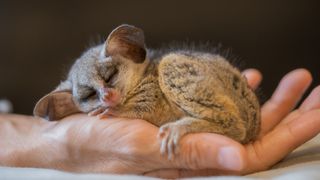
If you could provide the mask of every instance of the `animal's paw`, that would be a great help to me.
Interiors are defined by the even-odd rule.
[[[111,109],[113,108],[107,107],[98,107],[98,108],[88,113],[89,116],[98,116],[98,118],[102,119],[115,116],[116,114],[114,110]]]
[[[116,116],[117,114],[115,110],[112,108],[110,107],[108,108],[102,112],[102,113],[97,116],[101,119],[102,119]]]
[[[158,138],[160,139],[161,143],[160,151],[162,155],[167,154],[169,160],[173,159],[175,154],[176,155],[177,155],[179,151],[179,142],[182,136],[186,134],[187,132],[187,130],[185,126],[174,122],[170,123],[168,123],[160,127]]]
[[[96,116],[104,112],[107,108],[108,107],[99,107],[95,109],[88,113],[89,116]]]

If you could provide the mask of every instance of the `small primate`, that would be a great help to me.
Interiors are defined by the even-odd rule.
[[[130,25],[121,25],[112,31],[105,42],[84,52],[82,56],[76,60],[71,69],[66,80],[62,82],[54,91],[40,100],[35,107],[34,114],[52,120],[58,120],[70,114],[77,112],[82,112],[102,118],[113,116],[126,118],[143,119],[159,127],[159,137],[161,141],[161,153],[167,153],[170,159],[177,151],[180,138],[189,133],[205,132],[225,135],[241,143],[247,143],[256,137],[260,128],[260,107],[256,96],[248,85],[246,80],[241,74],[238,69],[234,67],[221,55],[216,53],[196,51],[191,48],[182,48],[165,50],[161,49],[146,49],[144,34],[141,29]]]

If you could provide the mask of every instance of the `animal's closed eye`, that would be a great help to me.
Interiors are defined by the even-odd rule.
[[[95,97],[97,94],[97,92],[93,90],[93,91],[88,94],[86,98],[87,99]]]
[[[90,88],[86,88],[85,90],[84,88],[80,94],[79,92],[80,96],[80,100],[83,101],[88,101],[86,100],[97,98],[97,94],[98,95],[96,91],[94,89]]]

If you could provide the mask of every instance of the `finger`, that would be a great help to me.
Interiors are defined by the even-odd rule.
[[[315,109],[320,109],[320,85],[316,87],[304,101],[299,108],[300,111],[303,112],[309,111]]]
[[[280,126],[287,124],[287,123],[292,121],[298,118],[301,114],[306,112],[309,111],[316,109],[320,109],[320,86],[319,86],[312,90],[312,91],[310,94],[304,101],[298,109],[292,112],[283,120],[281,122],[277,127]]]
[[[292,71],[285,76],[280,82],[277,88],[271,98],[271,99],[266,102],[261,109],[261,126],[260,137],[271,130],[275,126],[293,109],[311,83],[312,79],[310,72],[304,69],[299,69]]]
[[[215,169],[228,170],[241,171],[245,167],[246,163],[246,154],[245,150],[243,146],[237,142],[231,139],[221,135],[210,133],[198,133],[196,134],[190,134],[183,137],[180,142],[180,150],[178,155],[173,159],[171,168],[190,169],[194,170],[203,169]]]
[[[242,72],[242,73],[246,78],[250,87],[253,89],[256,89],[258,87],[262,80],[262,75],[258,70],[254,69],[247,69]]]
[[[294,120],[287,124],[275,129],[271,132],[263,137],[260,141],[257,141],[253,144],[247,146],[249,163],[247,167],[250,167],[246,173],[254,172],[267,169],[272,165],[279,161],[287,155],[296,148],[318,134],[320,131],[320,110],[316,109],[303,114],[298,118]]]
[[[209,175],[226,174],[242,174],[242,173],[246,166],[247,156],[245,150],[243,146],[237,142],[229,138],[217,134],[209,133],[199,133],[197,134],[190,134],[183,137],[180,142],[180,150],[178,156],[170,162],[172,164],[163,167],[167,169],[161,169],[145,173],[144,175],[148,176],[166,178],[175,178],[188,177]]]

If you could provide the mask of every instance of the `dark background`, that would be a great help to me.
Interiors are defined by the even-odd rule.
[[[100,37],[105,38],[113,28],[123,23],[133,24],[145,30],[147,46],[156,47],[164,43],[176,40],[208,41],[222,43],[224,47],[231,48],[233,54],[239,57],[243,68],[252,67],[260,69],[264,75],[264,80],[261,88],[265,97],[269,97],[283,75],[292,70],[301,67],[309,69],[314,77],[313,87],[319,83],[320,61],[320,38],[319,34],[320,30],[319,9],[316,1],[301,0],[273,1],[196,1],[192,2],[182,1],[117,1],[0,1],[0,97],[9,98],[13,103],[15,112],[31,114],[35,102],[41,97],[53,89],[65,75],[72,62],[93,42],[97,41]]]

